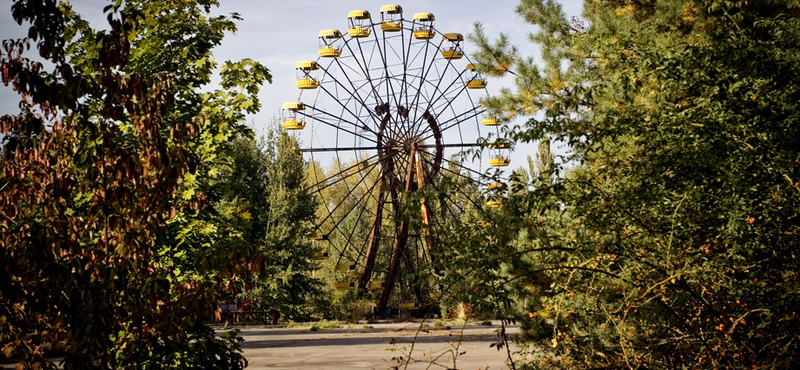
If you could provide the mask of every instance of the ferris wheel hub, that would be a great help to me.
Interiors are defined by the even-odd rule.
[[[414,138],[410,138],[406,139],[403,143],[403,148],[407,153],[411,153],[412,151],[416,151],[419,149],[420,137],[416,137]]]

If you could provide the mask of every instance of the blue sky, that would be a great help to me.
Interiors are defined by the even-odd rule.
[[[299,95],[294,83],[295,75],[294,66],[299,60],[316,60],[318,45],[317,34],[321,29],[336,28],[345,31],[347,14],[350,10],[363,9],[370,11],[374,19],[379,16],[380,7],[388,3],[384,0],[324,0],[265,1],[251,0],[221,0],[221,6],[215,13],[239,12],[244,19],[239,24],[237,33],[228,36],[214,52],[214,56],[217,61],[253,58],[269,68],[274,78],[272,85],[265,85],[260,94],[262,112],[247,118],[259,130],[277,115],[283,102],[297,100]],[[486,33],[491,37],[504,32],[524,54],[536,55],[537,49],[527,41],[527,35],[534,29],[519,18],[513,11],[519,2],[515,0],[497,0],[489,2],[481,0],[441,1],[421,0],[408,0],[397,3],[402,6],[407,18],[413,13],[428,12],[436,15],[436,28],[442,32],[459,32],[465,34],[471,32],[473,23],[479,21],[483,23]],[[71,2],[75,10],[96,26],[102,27],[106,21],[102,9],[107,2],[100,0],[80,0]],[[18,27],[10,17],[10,3],[0,9],[0,39],[21,37],[26,34],[27,27]],[[11,89],[0,85],[0,114],[16,113],[18,98]],[[518,146],[512,156],[512,167],[523,165],[526,154],[531,154],[532,146]],[[580,14],[582,0],[560,0],[568,16]],[[507,80],[490,79],[488,89],[490,94],[511,83]],[[464,48],[467,55],[474,50],[468,42]]]

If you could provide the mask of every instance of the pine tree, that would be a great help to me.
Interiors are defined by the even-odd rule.
[[[584,20],[566,20],[557,2],[540,0],[522,0],[517,13],[539,29],[531,38],[542,48],[541,64],[522,56],[503,39],[491,44],[478,26],[474,37],[482,48],[476,56],[485,71],[497,74],[513,73],[517,85],[486,101],[487,105],[507,116],[528,116],[527,123],[513,132],[514,139],[528,141],[549,137],[571,149],[565,163],[572,167],[549,186],[514,194],[507,204],[526,204],[526,208],[508,208],[507,230],[519,233],[514,245],[526,258],[506,258],[516,279],[531,279],[538,288],[536,294],[510,286],[525,302],[525,311],[518,313],[528,339],[542,345],[531,352],[539,368],[798,368],[798,332],[800,325],[794,308],[800,306],[797,247],[800,163],[799,99],[800,15],[795,1],[610,0],[585,1]]]

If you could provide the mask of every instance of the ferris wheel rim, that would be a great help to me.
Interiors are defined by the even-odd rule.
[[[341,183],[346,193],[340,202],[328,204],[323,198],[321,211],[325,214],[316,227],[332,222],[329,233],[339,233],[345,244],[340,247],[330,242],[338,254],[337,265],[345,258],[357,265],[363,258],[366,265],[365,251],[372,235],[361,243],[352,236],[356,229],[343,230],[346,217],[334,216],[338,211],[348,215],[355,213],[354,222],[359,223],[365,213],[371,213],[362,202],[365,198],[377,204],[389,203],[398,212],[396,200],[385,200],[392,195],[381,191],[382,182],[369,179],[377,171],[377,178],[396,183],[412,181],[409,176],[389,179],[399,173],[394,167],[407,168],[417,166],[426,180],[418,180],[437,188],[435,178],[443,173],[471,181],[481,177],[482,173],[445,158],[445,148],[479,147],[482,135],[481,118],[486,109],[474,103],[469,82],[464,77],[468,67],[458,71],[453,59],[448,58],[440,65],[445,37],[437,44],[430,38],[417,40],[414,29],[417,19],[400,19],[402,26],[397,33],[379,32],[382,23],[369,21],[369,40],[361,37],[351,37],[349,32],[340,33],[343,40],[341,50],[349,51],[349,56],[334,57],[329,63],[324,63],[322,55],[315,61],[323,76],[318,82],[313,104],[305,104],[306,110],[298,113],[310,121],[312,137],[309,146],[300,150],[311,155],[311,163],[316,163],[315,153],[331,152],[336,169],[329,175],[320,168],[313,171],[314,184],[308,186],[321,196],[326,189]],[[314,135],[323,128],[331,131],[333,146],[315,146]],[[465,122],[474,123],[477,136],[473,143],[466,139],[462,129]],[[433,263],[432,254],[415,255],[422,262]],[[385,47],[393,39],[400,39],[399,49]],[[390,53],[402,60],[391,65],[386,59]],[[443,34],[431,26],[431,33],[457,38],[454,34]],[[456,101],[469,103],[465,109],[454,106]],[[327,30],[319,35],[336,35],[337,30]],[[451,207],[462,208],[459,204],[446,205],[447,212],[453,212]],[[402,73],[391,72],[398,66],[402,66]],[[482,208],[465,195],[475,208]],[[414,247],[420,248],[421,233]],[[421,60],[421,66],[408,66]],[[365,16],[360,10],[356,16]],[[399,189],[394,184],[389,189]],[[351,247],[355,252],[346,253]],[[301,90],[299,102],[305,90]]]

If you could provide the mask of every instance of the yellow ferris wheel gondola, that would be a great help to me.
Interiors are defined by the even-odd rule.
[[[300,89],[316,89],[320,84],[319,80],[315,78],[314,73],[320,68],[318,64],[314,61],[303,61],[297,63],[296,67],[297,75],[296,86]]]
[[[341,55],[342,51],[341,43],[342,35],[340,31],[335,29],[327,29],[319,32],[319,55],[322,57],[338,57]]]
[[[420,308],[421,307],[419,303],[417,302],[405,302],[399,304],[399,309],[404,310],[415,310]]]
[[[484,126],[499,126],[500,122],[497,117],[491,116],[484,116],[481,121]]]
[[[314,255],[314,260],[322,260],[326,259],[330,257],[330,252],[325,248],[319,247]],[[315,244],[319,241],[328,241],[328,234],[317,233],[310,236],[309,239]],[[288,104],[295,104],[293,103],[285,103],[284,106]],[[283,127],[286,127],[285,123]],[[303,103],[298,103],[301,104]]]
[[[481,89],[487,87],[487,82],[476,70],[476,66],[470,62],[465,68],[465,70],[471,73],[466,83],[467,88],[474,89]]]
[[[414,38],[424,40],[430,40],[435,36],[435,32],[433,28],[435,17],[432,13],[416,13],[413,17],[414,24],[413,33]]]
[[[335,266],[335,271],[343,272],[350,271],[355,271],[356,269],[356,265],[354,264],[344,263],[340,263]]]
[[[487,186],[487,190],[502,190],[506,188],[506,184],[505,184],[501,182],[495,182],[488,185]]]
[[[319,250],[315,253],[314,258],[316,260],[324,260],[330,257],[330,255],[329,251],[325,250]]]
[[[402,28],[402,7],[398,5],[385,5],[380,9],[381,17],[381,29],[385,32],[399,32]]]
[[[382,280],[371,280],[367,285],[367,289],[371,291],[377,291],[383,289],[385,282]]]
[[[361,38],[368,37],[371,33],[371,16],[369,12],[365,10],[354,10],[348,13],[348,27],[349,25],[348,33],[350,37],[357,38]]]
[[[504,167],[509,165],[511,160],[507,158],[502,155],[498,155],[492,158],[491,157],[489,162],[491,166],[496,167]]]
[[[334,287],[339,290],[355,290],[356,286],[356,282],[354,281],[338,281],[334,283]]]
[[[452,60],[461,59],[464,54],[460,44],[464,39],[462,34],[458,33],[447,33],[443,35],[442,41],[446,41],[450,44],[442,50],[442,54],[443,58]]]
[[[281,112],[281,117],[282,127],[287,130],[300,130],[304,128],[307,122],[300,120],[297,116],[297,112],[305,109],[305,105],[301,102],[287,102],[282,105]]]
[[[489,200],[486,202],[486,206],[490,208],[498,208],[502,206],[502,200]]]

